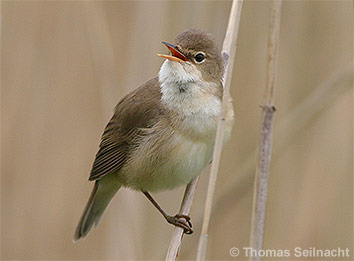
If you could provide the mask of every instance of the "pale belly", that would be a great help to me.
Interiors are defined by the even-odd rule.
[[[149,153],[143,152],[137,152],[133,158],[136,159],[128,163],[127,168],[123,169],[119,176],[123,178],[124,185],[136,190],[149,191],[159,191],[168,189],[172,189],[181,185],[187,184],[201,172],[210,161],[212,157],[214,140],[212,137],[210,140],[194,140],[175,134],[172,138],[156,151],[152,148]]]
[[[214,117],[205,117],[203,118],[194,118],[184,122],[177,128],[173,128],[166,123],[148,130],[147,135],[142,138],[139,146],[132,153],[122,169],[117,173],[117,177],[124,186],[137,190],[148,191],[158,191],[170,189],[187,184],[201,172],[212,159],[216,130],[216,121]],[[233,113],[231,101],[228,112],[226,116],[225,127],[224,144],[230,138],[233,120]]]

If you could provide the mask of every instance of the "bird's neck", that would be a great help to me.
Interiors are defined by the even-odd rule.
[[[221,100],[215,93],[215,91],[218,87],[218,83],[204,81],[200,72],[194,66],[186,64],[182,65],[177,62],[173,62],[166,60],[161,67],[159,74],[159,80],[161,88],[161,102],[170,110],[182,117],[214,117],[219,115],[221,107]]]

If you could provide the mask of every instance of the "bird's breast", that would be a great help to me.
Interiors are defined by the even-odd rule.
[[[158,191],[175,188],[180,185],[189,183],[193,178],[197,176],[210,160],[212,155],[214,141],[211,139],[195,139],[188,137],[177,131],[170,130],[170,135],[157,137],[153,133],[151,137],[147,137],[139,148],[136,148],[120,175],[124,180],[125,185],[137,190],[154,191]]]
[[[127,162],[119,175],[124,185],[137,190],[154,191],[159,191],[167,189],[171,189],[183,184],[187,184],[202,171],[211,160],[212,156],[217,125],[216,117],[212,117],[200,114],[198,118],[196,115],[187,116],[182,119],[177,120],[172,125],[168,117],[163,118],[153,127],[146,130],[146,134],[141,139],[138,146],[133,150]],[[230,104],[230,110],[226,118],[226,126],[224,144],[230,137],[233,115],[231,102]]]

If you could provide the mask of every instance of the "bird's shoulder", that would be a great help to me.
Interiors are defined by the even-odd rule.
[[[142,130],[150,127],[156,124],[156,123],[163,113],[160,102],[161,96],[160,86],[157,77],[148,81],[127,95],[117,104],[113,115],[106,127],[102,136],[100,147],[95,159],[89,180],[97,180],[110,173],[118,171],[124,164],[131,149],[134,145],[136,138],[144,134]]]
[[[161,98],[161,92],[159,83],[157,77],[152,79],[145,83],[135,90],[123,98],[117,105],[113,116],[110,122],[116,125],[123,133],[132,131],[131,129],[145,128],[154,123],[158,118],[161,114],[161,106],[160,102]]]

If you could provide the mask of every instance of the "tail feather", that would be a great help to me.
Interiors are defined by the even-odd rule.
[[[107,207],[118,190],[121,185],[117,180],[115,176],[111,175],[108,175],[95,182],[95,184],[81,218],[75,232],[74,237],[74,242],[86,236],[95,223],[95,227],[97,227]]]

